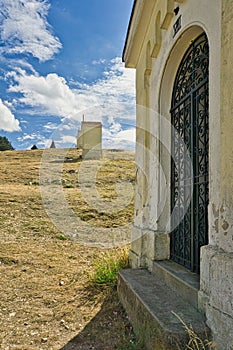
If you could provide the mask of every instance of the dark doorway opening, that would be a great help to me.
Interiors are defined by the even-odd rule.
[[[204,245],[208,244],[208,225],[209,177],[208,171],[209,167],[209,110],[208,106],[209,66],[209,49],[207,36],[204,32],[193,41],[184,55],[177,72],[174,84],[172,99],[171,114],[172,131],[171,134],[171,150],[172,154],[171,167],[171,223],[172,227],[171,238],[171,259],[196,273],[200,272],[200,247]]]

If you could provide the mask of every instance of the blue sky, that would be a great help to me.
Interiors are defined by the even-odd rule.
[[[53,138],[57,147],[71,147],[75,145],[75,137],[81,120],[84,113],[86,121],[103,121],[103,147],[133,149],[135,137],[135,70],[125,68],[121,60],[133,0],[0,0],[0,135],[8,137],[15,149],[27,149],[36,144],[40,149],[49,146]]]

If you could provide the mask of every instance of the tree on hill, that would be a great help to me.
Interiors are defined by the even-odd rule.
[[[11,144],[9,140],[8,141],[7,137],[0,136],[0,151],[12,150],[14,149]]]
[[[52,140],[50,147],[51,148],[56,148],[54,140]]]

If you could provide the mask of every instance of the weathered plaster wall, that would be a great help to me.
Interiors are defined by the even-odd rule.
[[[233,175],[233,144],[232,140],[233,130],[233,88],[232,90],[233,74],[232,66],[233,58],[233,0],[228,1],[224,0],[222,7],[222,37],[221,46],[221,102],[220,106],[221,110],[221,119],[220,123],[221,139],[221,176],[220,199],[220,205],[219,209],[220,211],[219,234],[221,235],[220,242],[220,248],[227,252],[233,252]]]
[[[204,31],[208,36],[210,57],[209,68],[209,219],[209,245],[201,248],[201,267],[199,301],[199,308],[206,313],[208,323],[218,344],[218,350],[232,349],[233,343],[233,187],[233,87],[233,72],[232,68],[233,56],[233,0],[185,0],[181,1],[165,0],[139,0],[132,30],[129,35],[125,56],[127,65],[136,68],[137,115],[137,144],[136,148],[137,178],[135,206],[135,217],[130,256],[133,267],[143,266],[151,269],[153,260],[169,259],[170,175],[170,112],[173,84],[179,63],[192,40]],[[173,25],[181,14],[181,28],[174,37]],[[173,11],[179,5],[179,15],[175,16]]]
[[[216,245],[210,245],[202,248],[202,275],[200,296],[202,292],[207,297],[206,310],[208,323],[212,330],[219,349],[233,349],[233,178],[232,174],[233,168],[233,141],[232,137],[233,133],[233,91],[232,87],[233,79],[232,63],[233,59],[233,0],[222,0],[222,6],[221,48],[220,113],[219,127],[220,135],[220,147],[218,151],[220,157],[219,190],[219,198],[212,205],[212,230],[211,234],[216,236],[216,239],[211,241]]]

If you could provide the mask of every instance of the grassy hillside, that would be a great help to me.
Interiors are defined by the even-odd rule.
[[[62,173],[60,178],[62,182],[62,190],[69,206],[80,221],[85,222],[94,227],[100,227],[111,228],[120,226],[124,226],[132,222],[133,214],[133,199],[128,203],[118,206],[120,210],[110,210],[114,207],[114,203],[117,199],[116,187],[119,182],[123,184],[123,192],[124,190],[124,184],[130,183],[132,187],[134,180],[134,157],[133,153],[124,151],[120,152],[105,151],[103,160],[97,161],[81,161],[80,155],[76,149],[69,150],[51,150],[52,154],[51,159],[43,158],[45,165],[41,164],[43,150],[27,151],[8,151],[0,153],[0,165],[1,169],[0,176],[1,226],[1,235],[2,239],[24,238],[41,236],[50,237],[55,237],[60,234],[59,230],[53,225],[45,210],[46,209],[42,203],[40,181],[40,169],[47,166],[49,170],[48,178],[54,175],[57,170],[62,169]],[[91,168],[95,169],[94,173],[95,179],[88,179]],[[102,210],[97,201],[108,203],[107,207]],[[79,177],[81,173],[86,182],[80,185]],[[96,198],[92,186],[89,185],[91,181],[93,182],[98,198]],[[45,191],[50,190],[48,183],[42,186]],[[59,169],[55,166],[58,159],[60,162]],[[86,194],[89,189],[90,194]]]
[[[1,317],[0,328],[0,349],[88,349],[92,348],[104,350],[118,348],[132,336],[128,321],[117,299],[115,288],[93,288],[90,284],[90,276],[93,272],[96,261],[106,254],[105,245],[126,243],[130,233],[130,227],[133,217],[133,208],[132,187],[134,183],[134,154],[130,152],[115,152],[105,151],[103,161],[81,161],[78,150],[65,150],[62,157],[56,149],[53,154],[45,159],[42,150],[26,151],[12,151],[0,152],[0,238],[0,271],[1,275],[0,300]],[[109,251],[114,255],[121,254],[121,248],[115,247]],[[67,345],[75,336],[74,342],[75,346]],[[65,215],[72,209],[72,218]],[[93,182],[93,168],[96,169]],[[70,234],[74,228],[75,225],[75,234]],[[60,200],[61,193],[65,200]]]

